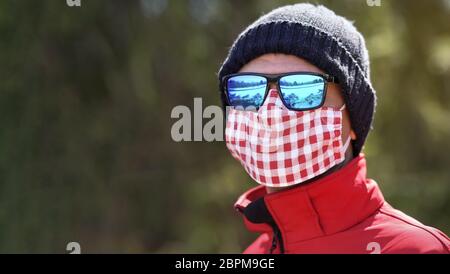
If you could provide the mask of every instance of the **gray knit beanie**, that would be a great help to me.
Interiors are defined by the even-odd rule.
[[[354,155],[359,154],[371,127],[376,103],[376,96],[370,80],[369,59],[364,39],[351,22],[323,6],[316,6],[309,4],[296,4],[278,8],[261,17],[242,32],[232,46],[218,74],[220,85],[222,103],[226,105],[221,80],[223,76],[237,72],[248,62],[266,53],[281,53],[293,55],[303,58],[329,74],[338,78],[342,89],[345,102],[350,115],[351,125],[357,136],[356,140],[352,142]]]

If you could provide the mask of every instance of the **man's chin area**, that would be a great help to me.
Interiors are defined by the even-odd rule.
[[[283,187],[272,187],[266,186],[266,190],[267,194],[283,191],[299,187],[308,185],[340,169],[353,159],[353,158],[351,153],[346,153],[346,157],[344,161],[339,164],[336,165],[325,172],[317,176],[300,183],[294,185]]]

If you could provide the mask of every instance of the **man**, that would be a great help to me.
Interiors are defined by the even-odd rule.
[[[437,229],[427,226],[391,207],[385,200],[376,182],[366,177],[366,160],[361,151],[372,124],[376,98],[369,76],[369,59],[364,39],[350,22],[324,7],[307,4],[298,4],[278,8],[258,19],[238,36],[219,72],[221,98],[225,106],[230,106],[225,133],[227,147],[252,178],[261,185],[244,193],[235,204],[235,208],[242,213],[245,223],[249,230],[262,233],[247,249],[243,253],[450,253],[450,239]]]

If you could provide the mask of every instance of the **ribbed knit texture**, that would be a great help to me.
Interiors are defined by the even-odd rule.
[[[242,32],[232,46],[227,57],[218,73],[220,85],[222,104],[226,102],[221,81],[223,76],[238,72],[245,64],[258,57],[267,53],[281,53],[293,55],[303,58],[338,79],[342,89],[345,102],[350,115],[351,125],[357,136],[357,140],[352,142],[354,155],[358,155],[363,146],[372,124],[376,102],[376,95],[370,81],[369,59],[364,39],[352,24],[352,23],[323,6],[316,6],[309,4],[297,4],[278,8],[261,17]]]

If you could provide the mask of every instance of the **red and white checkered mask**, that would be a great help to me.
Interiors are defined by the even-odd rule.
[[[350,142],[350,137],[343,145],[342,138],[342,111],[345,105],[340,109],[329,107],[322,107],[317,109],[304,111],[293,111],[286,108],[275,90],[270,90],[267,98],[263,105],[256,111],[231,108],[228,113],[225,134],[226,144],[231,153],[243,166],[248,174],[259,184],[272,187],[286,187],[304,182],[325,172],[334,166],[344,161],[346,150]]]

